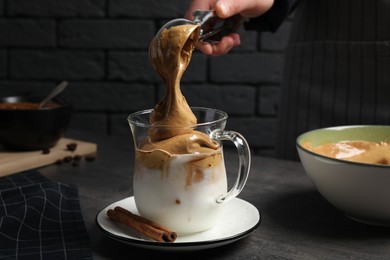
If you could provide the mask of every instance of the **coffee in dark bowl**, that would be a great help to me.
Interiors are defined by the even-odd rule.
[[[0,97],[0,143],[5,149],[10,150],[24,151],[33,150],[40,150],[52,148],[64,134],[69,125],[72,112],[72,106],[68,103],[59,99],[54,99],[42,108],[38,108],[39,104],[43,97],[34,97],[13,96],[9,97]]]

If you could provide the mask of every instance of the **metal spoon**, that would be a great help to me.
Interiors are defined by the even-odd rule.
[[[198,41],[202,41],[212,43],[218,43],[223,36],[233,32],[236,32],[245,20],[241,15],[237,15],[224,19],[220,18],[215,14],[214,10],[193,10],[194,21],[189,20],[184,18],[180,18],[174,19],[170,21],[163,25],[156,35],[158,39],[160,35],[164,29],[168,29],[174,26],[184,25],[188,24],[195,25],[199,25],[201,28],[201,34]]]
[[[164,29],[168,29],[174,26],[186,25],[189,24],[194,25],[198,24],[190,20],[183,18],[178,18],[169,21],[161,27],[157,34],[156,33],[156,38],[160,38],[159,37],[161,33]]]
[[[40,109],[44,107],[49,101],[63,91],[67,87],[68,83],[67,81],[63,81],[55,87],[41,103],[39,104],[38,109]]]

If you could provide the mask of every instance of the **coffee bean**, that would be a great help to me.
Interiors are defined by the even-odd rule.
[[[57,165],[62,165],[63,164],[63,160],[59,159],[54,163]]]
[[[73,157],[73,160],[76,161],[80,161],[81,160],[81,156],[79,155],[77,155]]]
[[[50,149],[49,148],[45,148],[42,150],[42,154],[49,154],[50,153]]]
[[[75,151],[77,148],[77,143],[70,143],[68,144],[67,145],[67,149],[70,151]]]
[[[73,160],[72,156],[67,156],[63,158],[63,161],[66,163],[68,163],[72,161]]]

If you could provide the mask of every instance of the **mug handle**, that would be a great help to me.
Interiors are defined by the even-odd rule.
[[[238,175],[236,180],[232,188],[227,193],[216,198],[216,203],[221,204],[230,200],[236,197],[242,190],[245,185],[249,175],[251,160],[250,150],[247,142],[244,137],[240,134],[236,132],[217,129],[211,133],[211,138],[220,141],[227,140],[232,141],[235,145],[237,149],[239,158],[239,164]]]

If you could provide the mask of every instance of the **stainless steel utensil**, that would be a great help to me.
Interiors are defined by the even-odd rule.
[[[220,18],[215,14],[214,10],[196,10],[193,12],[194,20],[192,21],[184,18],[180,18],[174,19],[168,22],[164,25],[160,29],[156,36],[158,37],[162,30],[170,28],[174,26],[190,24],[194,25],[198,24],[201,28],[201,34],[199,38],[199,42],[208,42],[214,44],[219,42],[222,38],[224,36],[237,31],[245,20],[241,15],[237,15],[224,19]]]
[[[55,87],[41,103],[39,104],[38,109],[40,109],[44,107],[49,101],[63,91],[67,87],[68,83],[67,81],[63,81]]]

